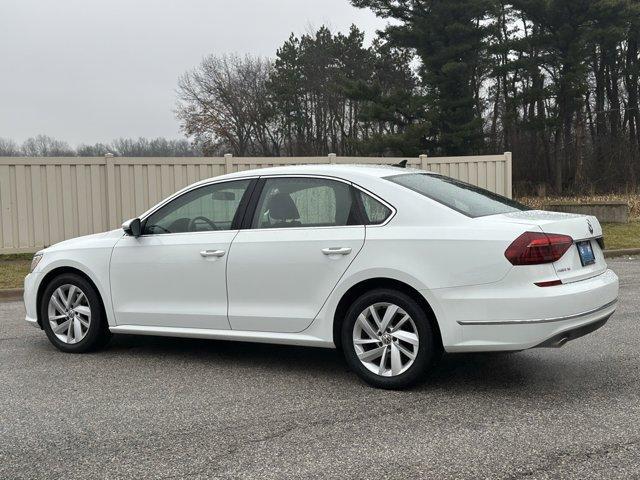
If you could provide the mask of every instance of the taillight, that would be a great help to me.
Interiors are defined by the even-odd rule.
[[[573,243],[573,239],[570,236],[558,234],[550,234],[539,232],[526,232],[521,235],[509,246],[505,252],[505,257],[514,265],[534,265],[554,262],[560,259]]]

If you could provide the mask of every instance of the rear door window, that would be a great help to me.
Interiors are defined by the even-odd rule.
[[[351,186],[345,183],[333,180],[321,178],[291,177],[266,178],[257,206],[251,228],[281,228],[342,226],[359,224],[358,209],[351,190]]]

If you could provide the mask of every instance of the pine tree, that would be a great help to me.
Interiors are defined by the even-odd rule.
[[[424,142],[433,153],[452,155],[478,153],[484,146],[481,113],[483,107],[480,101],[481,73],[486,44],[485,39],[488,34],[488,27],[484,21],[490,6],[489,0],[351,0],[356,7],[369,7],[379,16],[396,19],[397,23],[387,26],[383,35],[397,46],[413,49],[421,60],[419,71],[425,93],[425,103],[430,121],[427,127]]]

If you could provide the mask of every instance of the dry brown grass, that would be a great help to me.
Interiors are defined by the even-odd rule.
[[[0,289],[20,288],[23,284],[24,278],[29,272],[32,255],[0,255]]]
[[[535,209],[544,209],[544,205],[549,203],[561,201],[566,202],[580,202],[615,201],[620,201],[628,203],[630,210],[630,217],[636,219],[640,218],[640,194],[609,194],[605,195],[560,197],[556,196],[538,197],[533,196],[527,197],[521,197],[517,198],[518,201]]]
[[[606,249],[640,248],[640,221],[633,221],[626,224],[617,224],[611,223],[602,225],[604,236]]]

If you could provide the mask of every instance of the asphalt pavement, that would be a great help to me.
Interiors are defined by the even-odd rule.
[[[50,345],[43,332],[23,323],[24,309],[20,302],[0,303],[0,479],[68,478],[457,478],[640,478],[640,260],[612,259],[608,262],[621,278],[619,309],[604,327],[559,349],[540,349],[511,354],[447,355],[427,383],[411,391],[391,392],[366,387],[349,370],[338,352],[331,350],[212,341],[128,336],[117,336],[104,352],[82,355],[63,354]]]

